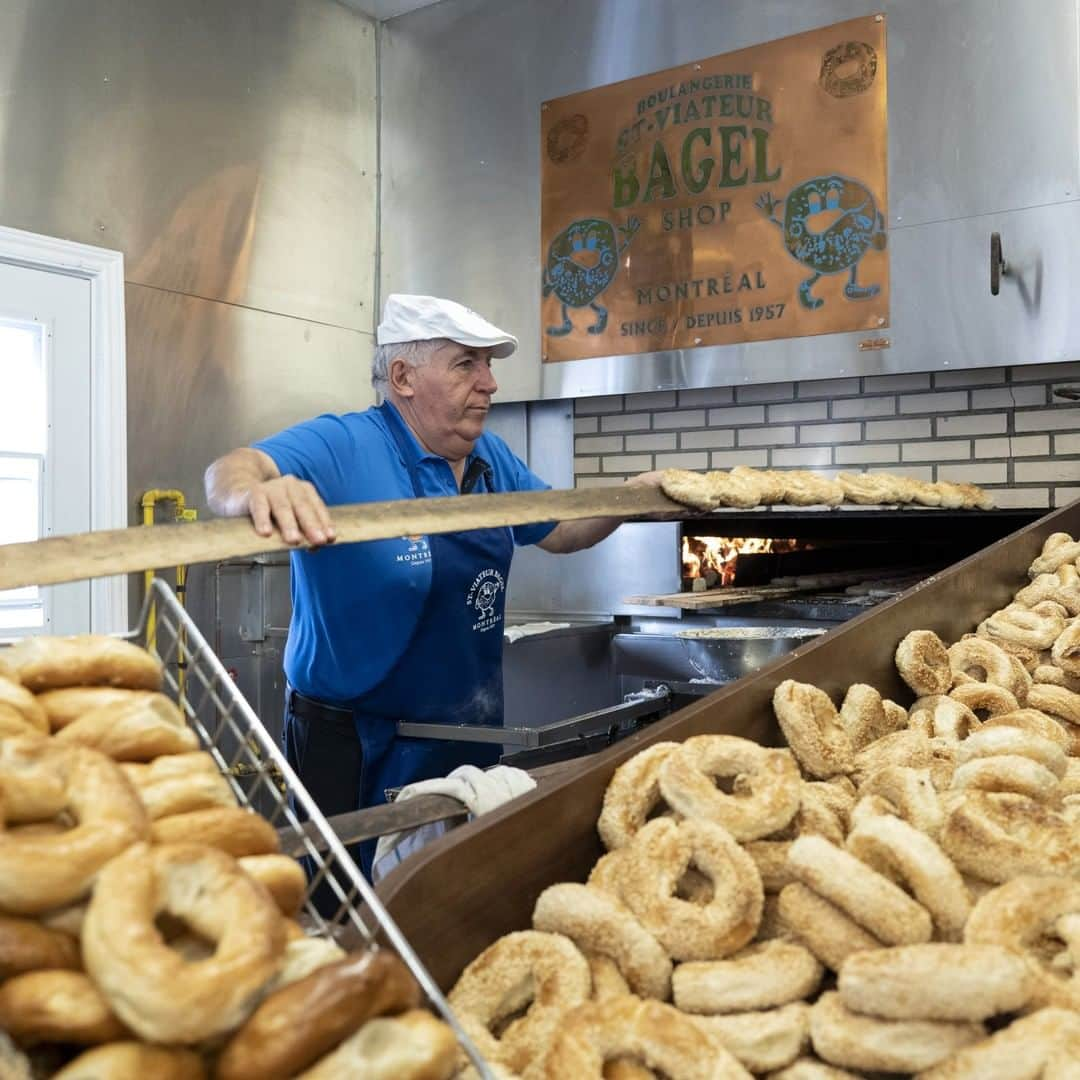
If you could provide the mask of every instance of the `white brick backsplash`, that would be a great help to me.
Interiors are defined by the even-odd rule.
[[[814,380],[757,386],[717,387],[584,398],[574,403],[574,468],[577,487],[608,487],[649,468],[728,469],[740,464],[760,468],[810,468],[826,475],[849,469],[883,469],[925,480],[947,479],[988,485],[998,507],[1042,509],[1080,499],[1080,406],[1052,396],[1052,385],[1080,385],[1080,362]]]
[[[930,412],[958,412],[965,411],[968,407],[968,391],[952,391],[948,392],[909,395],[902,395],[899,399],[899,413],[904,414],[918,414]]]
[[[867,393],[911,391],[930,388],[930,374],[898,374],[897,375],[869,376],[864,379],[863,391]]]
[[[709,409],[708,422],[710,427],[734,426],[750,424],[760,424],[765,422],[765,410],[763,406],[749,406],[745,407],[734,407],[723,409]]]
[[[822,397],[831,398],[849,395],[857,395],[860,391],[858,378],[811,380],[796,384],[798,398]]]
[[[1016,431],[1042,431],[1076,429],[1080,431],[1080,408],[1057,408],[1053,409],[1029,410],[1017,411],[1014,415],[1014,426]]]
[[[597,436],[595,437],[578,437],[575,441],[575,450],[576,454],[593,453],[603,453],[618,452],[623,449],[623,440],[621,436]]]
[[[838,465],[873,464],[888,464],[898,462],[900,457],[898,444],[874,443],[844,445],[835,447],[835,460]]]
[[[653,426],[657,429],[679,429],[705,426],[706,413],[704,409],[686,410],[672,412],[664,412],[653,414]]]
[[[928,438],[932,437],[931,423],[930,419],[911,419],[909,420],[881,421],[868,421],[865,426],[866,430],[865,436],[866,440],[878,440],[895,439],[902,440],[911,439]]]
[[[771,453],[771,465],[777,467],[818,468],[831,465],[832,447],[815,447],[817,448],[781,449],[774,449]]]
[[[702,430],[680,433],[680,449],[721,449],[735,446],[735,431],[728,429]]]
[[[625,447],[627,451],[654,451],[673,450],[677,449],[677,434],[674,432],[643,435],[627,435],[625,441]]]
[[[974,445],[974,457],[979,458],[1038,456],[1048,456],[1050,452],[1050,438],[1046,434],[1036,436],[1021,436],[986,439],[976,439]]]
[[[657,391],[642,393],[630,394],[626,396],[625,408],[629,410],[674,408],[676,404],[676,391]]]
[[[902,460],[906,462],[926,462],[960,460],[969,460],[971,456],[971,443],[967,440],[938,440],[931,442],[917,442],[905,443],[902,448]]]
[[[903,465],[898,465],[887,470],[897,475],[909,477],[915,479],[929,481],[933,481],[933,467],[929,466]]]
[[[1065,362],[1067,363],[1025,365],[1015,366],[1010,369],[1011,380],[1015,382],[1046,381],[1050,382],[1054,381],[1071,380],[1080,378],[1080,362]]]
[[[795,396],[795,384],[789,382],[747,386],[740,386],[736,388],[736,401],[740,403],[750,403],[783,401],[792,400]]]
[[[1035,483],[1060,483],[1075,484],[1080,483],[1080,460],[1066,460],[1027,461],[1014,463],[1014,480],[1016,484]]]
[[[937,475],[936,479],[967,483],[982,484],[1003,484],[1007,482],[1007,463],[995,463],[985,462],[977,464],[944,464],[937,467]]]
[[[575,486],[581,488],[613,487],[622,485],[624,482],[623,478],[619,476],[586,476],[577,478]]]
[[[721,405],[733,402],[734,398],[733,387],[717,387],[679,391],[678,401],[679,407]]]
[[[933,374],[933,382],[935,389],[941,389],[992,384],[1000,384],[1005,382],[1006,368],[971,368],[937,372]]]
[[[1008,386],[1000,389],[972,390],[972,409],[1011,408],[1046,404],[1046,388],[1042,386]]]
[[[823,420],[827,418],[828,406],[827,401],[815,401],[802,403],[769,405],[767,409],[767,415],[769,423],[781,423],[794,421]]]
[[[647,413],[625,413],[613,415],[606,415],[601,417],[601,430],[605,432],[636,430],[646,430],[650,429],[651,414]]]
[[[751,428],[739,430],[737,434],[737,443],[739,447],[756,446],[769,446],[795,443],[795,426],[778,426],[777,427]]]
[[[713,453],[711,457],[711,466],[715,469],[729,469],[739,465],[754,467],[768,467],[768,452],[764,450],[754,450],[752,451],[724,451]]]
[[[1017,508],[1048,508],[1050,504],[1048,488],[995,488],[990,493],[996,507],[1004,509]]]
[[[804,444],[854,442],[860,441],[862,437],[862,426],[859,422],[849,423],[812,425],[800,425],[799,430],[799,443]]]
[[[941,437],[968,435],[989,435],[1002,434],[1007,431],[1007,414],[971,414],[947,417],[937,417],[936,422],[936,434]]]
[[[708,453],[703,452],[689,453],[657,454],[655,458],[655,469],[672,468],[697,469],[708,469],[709,457]]]
[[[602,460],[602,470],[606,473],[616,472],[625,473],[636,473],[650,470],[652,466],[652,455],[623,455],[611,457],[605,456]]]
[[[838,400],[832,402],[832,418],[838,419],[893,415],[896,411],[896,397],[875,397],[855,398],[848,400]]]
[[[600,396],[580,398],[575,402],[575,410],[578,415],[585,415],[621,412],[624,407],[622,395],[610,395],[608,396]]]

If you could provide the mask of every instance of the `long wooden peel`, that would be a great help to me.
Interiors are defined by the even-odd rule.
[[[196,564],[291,549],[276,531],[271,537],[259,537],[247,518],[145,528],[137,527],[64,536],[26,543],[0,546],[0,590],[35,585],[46,585],[175,566]],[[472,495],[366,503],[335,507],[331,511],[339,543],[344,543],[605,516],[624,517],[686,511],[654,487],[619,487],[611,488]]]

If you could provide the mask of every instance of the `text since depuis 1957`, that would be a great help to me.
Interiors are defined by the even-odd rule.
[[[644,319],[623,321],[620,325],[620,336],[633,337],[658,335],[684,328],[686,330],[699,330],[723,326],[783,319],[786,305],[782,302],[743,307],[735,306],[699,313],[693,313],[669,319],[663,316]]]

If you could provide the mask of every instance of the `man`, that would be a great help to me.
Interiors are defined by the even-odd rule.
[[[330,816],[385,801],[386,790],[447,773],[461,764],[494,765],[500,750],[490,744],[398,738],[397,721],[495,725],[502,724],[502,636],[506,585],[514,545],[535,544],[552,553],[568,553],[591,546],[615,530],[619,519],[596,519],[492,529],[328,547],[336,539],[329,505],[393,499],[548,488],[499,438],[483,431],[497,385],[490,361],[512,355],[518,340],[456,302],[426,296],[390,295],[377,334],[371,377],[385,402],[360,414],[324,415],[227,454],[207,469],[207,502],[218,515],[250,516],[259,535],[270,535],[276,525],[292,552],[292,618],[284,662],[288,683],[283,740],[288,759],[324,813]],[[636,480],[655,484],[655,473]]]

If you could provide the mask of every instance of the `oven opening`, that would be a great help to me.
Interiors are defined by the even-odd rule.
[[[700,521],[684,523],[679,535],[680,591],[753,590],[797,584],[803,589],[819,578],[824,588],[855,580],[920,579],[974,552],[997,536],[987,534],[1007,527],[1005,521],[940,514],[915,521],[898,516],[877,516],[871,521],[857,522],[847,515],[830,522],[804,515],[785,515],[784,521]]]
[[[808,541],[791,538],[706,536],[683,535],[681,559],[683,591],[692,591],[744,584],[764,583],[781,562],[779,556],[798,551],[812,551],[812,544]]]
[[[699,529],[685,532],[681,539],[681,592],[698,592],[729,588],[752,588],[788,583],[796,577],[864,571],[892,576],[900,568],[930,567],[934,569],[947,564],[947,554],[936,545],[921,546],[880,537],[849,538],[813,536],[760,537],[704,535]]]

